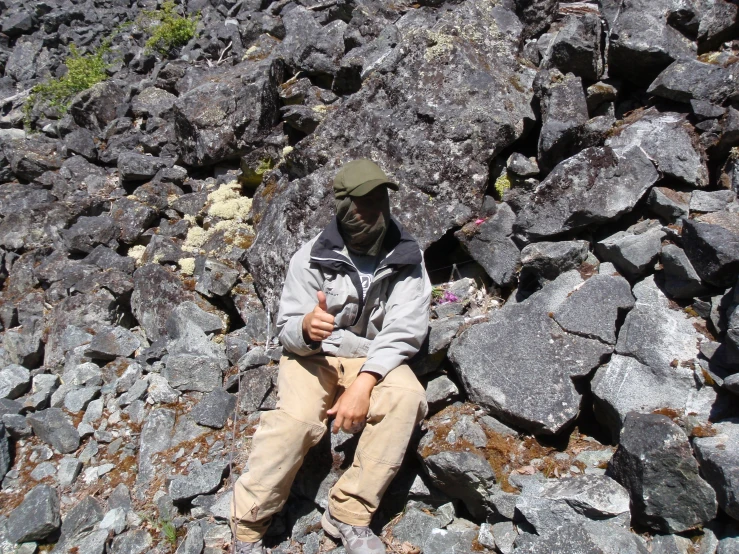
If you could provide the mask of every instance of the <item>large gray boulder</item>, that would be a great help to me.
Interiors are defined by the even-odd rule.
[[[193,498],[199,495],[209,494],[216,491],[220,487],[223,475],[228,466],[228,462],[216,461],[200,465],[198,462],[187,475],[177,475],[170,480],[168,491],[173,502],[182,502]]]
[[[553,236],[566,231],[577,230],[591,224],[613,220],[632,209],[658,177],[658,173],[653,163],[639,147],[618,153],[609,147],[588,148],[557,165],[545,180],[536,187],[530,199],[519,213],[515,228],[518,233],[533,238]]]
[[[693,187],[705,187],[708,183],[708,172],[704,153],[699,146],[696,133],[684,114],[669,112],[660,113],[654,107],[630,115],[625,124],[617,128],[613,135],[606,140],[605,144],[620,154],[634,147],[640,147],[655,164],[662,175],[673,178]]]
[[[583,13],[579,14],[566,15],[561,22],[555,23],[548,33],[554,34],[541,65],[547,68],[554,67],[565,73],[570,72],[586,81],[597,81],[603,73],[602,26],[600,17],[595,13]]]
[[[284,65],[281,60],[271,56],[261,61],[245,60],[234,66],[221,70],[218,79],[208,79],[177,98],[173,108],[175,129],[182,160],[188,165],[197,166],[210,165],[224,160],[236,158],[241,151],[266,137],[270,129],[279,119],[279,99],[277,87],[284,79]]]
[[[31,490],[24,498],[20,505],[10,513],[7,522],[7,536],[10,541],[16,543],[35,541],[43,541],[60,528],[61,523],[59,498],[56,489],[41,483]]]
[[[475,223],[469,224],[455,234],[462,246],[474,260],[479,263],[497,286],[508,287],[515,282],[520,262],[520,253],[518,248],[511,237],[516,216],[508,204],[503,203],[498,206],[496,213],[487,220],[479,225]]]
[[[176,416],[172,410],[161,408],[150,411],[142,428],[139,441],[138,466],[138,471],[136,475],[136,487],[134,492],[139,499],[147,498],[148,486],[157,472],[157,467],[153,459],[154,455],[169,448],[171,442]]]
[[[716,432],[716,436],[696,438],[693,443],[695,453],[699,463],[702,475],[709,482],[716,492],[719,504],[723,511],[736,520],[739,520],[739,418],[713,424],[713,428]]]
[[[722,288],[733,286],[739,271],[739,213],[722,211],[703,215],[686,221],[683,228],[683,247],[694,268],[703,280],[712,285]]]
[[[703,100],[718,105],[723,104],[727,99],[736,97],[738,90],[739,67],[735,64],[707,63],[692,59],[681,59],[674,62],[657,76],[648,88],[647,93],[659,96],[679,102],[688,103],[692,100]]]
[[[532,537],[532,541],[514,550],[518,554],[607,554],[647,554],[649,551],[637,535],[619,526],[606,523],[594,522],[565,524],[547,537]]]
[[[621,276],[594,275],[568,297],[553,313],[553,318],[565,331],[586,337],[599,339],[609,344],[616,344],[616,322],[629,310],[634,306],[634,301],[628,281]]]
[[[280,46],[286,61],[293,71],[299,71],[303,74],[316,77],[330,78],[339,71],[339,62],[345,51],[344,36],[347,24],[339,19],[323,26],[314,18],[314,12],[306,9],[301,6],[297,6],[282,17],[287,36]]]
[[[608,472],[630,492],[633,518],[640,524],[656,531],[675,533],[693,529],[706,523],[716,516],[717,505],[715,491],[700,477],[698,464],[693,456],[688,438],[684,431],[669,418],[663,415],[630,413],[627,417],[620,438],[619,446],[609,464]]]
[[[580,397],[571,379],[589,374],[613,348],[597,340],[569,333],[563,330],[551,316],[583,280],[577,271],[570,271],[547,285],[520,304],[508,304],[490,315],[488,322],[472,326],[453,341],[449,351],[449,356],[469,398],[500,418],[537,434],[555,434],[576,417],[579,411]],[[617,310],[602,315],[615,318]],[[601,325],[608,326],[614,324],[602,321]]]
[[[620,231],[598,242],[595,247],[595,251],[601,260],[613,263],[619,272],[632,279],[637,279],[652,271],[661,251],[661,242],[666,234],[658,223],[646,221],[624,231]]]
[[[263,185],[264,196],[255,195],[255,213],[261,217],[256,240],[247,253],[248,266],[264,305],[274,312],[289,258],[307,240],[318,233],[332,216],[331,181],[340,164],[359,157],[372,157],[401,188],[391,201],[402,224],[415,236],[423,250],[452,228],[470,221],[481,203],[488,183],[489,164],[495,156],[523,134],[526,122],[535,120],[531,106],[534,71],[516,61],[522,26],[515,14],[505,7],[480,0],[470,0],[435,14],[432,10],[411,10],[396,23],[400,37],[383,65],[367,75],[360,90],[345,99],[314,132],[300,141],[286,156],[285,176]]]
[[[701,282],[700,276],[698,275],[684,251],[679,247],[673,244],[667,244],[662,247],[661,257],[664,279],[664,290],[670,297],[684,299],[692,298],[706,293],[707,289]]]
[[[581,79],[572,74],[568,74],[563,77],[558,71],[550,72],[551,83],[545,86],[545,91],[541,100],[542,126],[538,144],[538,164],[546,172],[559,162],[576,152],[579,140],[588,119],[588,111],[585,94]]]
[[[554,280],[562,273],[578,267],[585,261],[588,255],[589,245],[587,241],[581,240],[565,241],[552,242],[544,241],[530,244],[521,249],[521,262],[522,266],[519,279],[523,287],[528,283],[535,283],[541,285],[546,281]]]
[[[608,62],[609,74],[635,82],[640,85],[646,85],[654,79],[658,73],[675,60],[694,56],[695,45],[667,22],[668,11],[672,6],[672,0],[634,0],[619,4],[617,16],[611,26],[608,54]]]
[[[28,415],[27,419],[33,428],[35,434],[43,441],[52,446],[62,453],[67,453],[74,452],[79,447],[80,441],[80,437],[78,432],[60,408],[50,408]]]
[[[571,523],[582,523],[592,520],[607,521],[613,524],[628,528],[630,523],[629,494],[621,485],[609,477],[602,475],[583,475],[576,477],[568,477],[543,481],[531,480],[524,487],[516,503],[516,509],[535,530],[538,535],[543,537],[551,534],[563,525]]]

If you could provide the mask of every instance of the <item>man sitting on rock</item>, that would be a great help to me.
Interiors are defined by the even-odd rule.
[[[279,362],[277,410],[264,412],[252,442],[247,472],[236,482],[232,512],[238,554],[267,552],[261,543],[272,516],[283,508],[296,474],[308,450],[323,438],[329,416],[334,416],[333,431],[362,432],[352,465],[329,491],[329,502],[321,523],[326,533],[341,540],[348,554],[375,554],[387,552],[379,538],[368,527],[383,495],[400,466],[413,430],[427,413],[425,391],[405,361],[418,351],[427,333],[431,288],[418,244],[390,214],[388,189],[399,189],[374,162],[362,158],[343,165],[334,179],[336,216],[321,233],[302,247],[291,259],[280,303],[277,326],[286,355]]]

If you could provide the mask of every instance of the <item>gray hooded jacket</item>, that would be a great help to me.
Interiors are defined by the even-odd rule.
[[[370,371],[383,377],[391,370],[405,362],[419,350],[427,334],[431,293],[431,287],[418,244],[395,219],[391,220],[384,244],[387,251],[381,258],[374,273],[374,278],[365,298],[357,270],[349,257],[338,227],[338,223],[335,217],[322,233],[301,247],[291,259],[282,294],[277,322],[278,336],[284,348],[296,355],[305,356],[320,353],[327,353],[343,357],[368,357],[361,371]],[[335,329],[341,330],[338,348],[326,349],[321,342],[305,343],[302,331],[302,320],[317,304],[316,292],[320,290],[326,294],[328,311],[335,319]]]

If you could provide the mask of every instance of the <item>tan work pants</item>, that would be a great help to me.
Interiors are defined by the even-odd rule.
[[[366,358],[342,358],[320,355],[301,357],[291,355],[281,358],[278,379],[278,402],[276,410],[264,412],[252,441],[248,472],[242,475],[236,483],[231,509],[237,539],[253,543],[266,533],[272,515],[280,511],[287,500],[292,483],[309,449],[320,441],[327,429],[327,410],[333,406],[341,387],[350,387]],[[427,413],[425,391],[408,365],[401,365],[387,374],[372,390],[367,423],[359,440],[352,466],[345,472],[329,493],[329,507],[333,516],[343,522],[353,525],[368,525],[386,489],[398,471],[414,428]]]

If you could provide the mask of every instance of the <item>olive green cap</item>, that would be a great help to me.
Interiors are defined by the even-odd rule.
[[[386,185],[387,187],[397,191],[398,185],[390,181],[387,176],[380,167],[369,159],[357,159],[344,164],[339,170],[333,181],[335,197],[339,199],[349,196],[364,196],[380,185]]]

